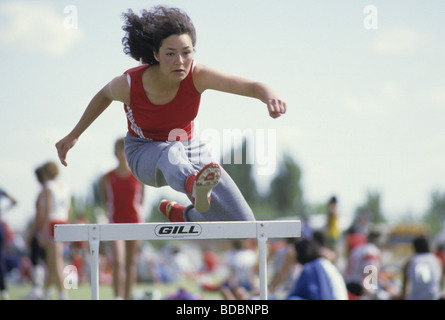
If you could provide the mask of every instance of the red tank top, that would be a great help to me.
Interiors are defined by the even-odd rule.
[[[181,83],[178,91],[174,99],[169,103],[162,105],[157,105],[152,103],[147,96],[143,86],[142,78],[143,72],[151,65],[142,65],[128,70],[124,73],[130,75],[131,81],[130,105],[124,105],[127,118],[128,129],[130,134],[137,137],[150,139],[158,141],[177,140],[191,140],[193,137],[193,122],[197,115],[200,103],[201,95],[195,88],[192,75],[193,67],[193,62],[191,70],[187,76]]]
[[[110,223],[140,223],[140,218],[142,190],[143,185],[131,174],[125,177],[119,176],[114,170],[106,174],[106,187],[108,199],[107,207],[108,209],[108,216]]]

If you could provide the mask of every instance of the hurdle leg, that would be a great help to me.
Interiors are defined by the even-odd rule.
[[[257,228],[257,239],[259,258],[259,270],[260,292],[260,300],[268,300],[267,285],[268,287],[267,278],[267,239],[266,234],[264,229],[265,225],[262,223],[258,223]]]
[[[91,284],[91,300],[99,300],[99,247],[100,243],[99,228],[97,225],[90,225],[88,231],[89,237],[90,262]]]

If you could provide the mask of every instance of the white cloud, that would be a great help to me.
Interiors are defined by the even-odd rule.
[[[83,38],[83,32],[79,29],[72,29],[65,27],[65,19],[69,18],[70,12],[66,13],[62,10],[58,13],[55,8],[49,4],[42,3],[35,1],[9,1],[0,3],[0,15],[2,22],[0,25],[0,44],[11,46],[15,46],[23,50],[56,56],[61,55],[67,52],[77,43]]]
[[[445,84],[443,84],[439,85],[433,86],[427,89],[421,90],[417,95],[419,102],[437,104],[441,106],[445,106]]]
[[[407,97],[408,93],[406,89],[402,87],[399,83],[392,81],[383,81],[377,84],[375,88],[369,89],[361,94],[347,93],[343,99],[343,103],[346,108],[356,113],[359,113],[368,116],[376,116],[380,117],[389,115],[399,111],[408,103]]]
[[[17,158],[9,157],[2,156],[0,159],[0,176],[4,177],[8,175],[9,176],[16,176],[25,174],[27,175],[31,172],[32,174],[32,170],[24,160],[18,160]]]
[[[379,54],[388,55],[405,55],[417,52],[428,46],[432,41],[433,37],[429,34],[412,28],[404,27],[393,27],[395,28],[379,29],[371,46],[373,51]]]

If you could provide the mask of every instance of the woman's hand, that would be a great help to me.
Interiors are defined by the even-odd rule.
[[[128,83],[122,80],[126,80],[126,76],[125,77],[121,76],[114,79],[100,90],[93,98],[90,102],[81,118],[70,134],[55,144],[61,163],[65,166],[67,166],[66,157],[69,150],[77,143],[78,139],[81,135],[110,104],[113,100],[128,101],[127,93],[129,97],[129,88]],[[114,95],[113,93],[113,89],[111,88],[114,83]],[[113,97],[117,94],[118,99]]]
[[[269,113],[270,116],[275,119],[286,113],[286,111],[287,107],[285,102],[279,99],[269,99],[267,102],[267,106]]]
[[[70,149],[75,145],[78,139],[69,135],[64,138],[55,144],[58,154],[59,158],[61,162],[65,167],[68,165],[66,161],[67,154]]]

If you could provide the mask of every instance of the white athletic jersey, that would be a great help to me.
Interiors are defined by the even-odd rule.
[[[46,183],[47,188],[51,191],[52,206],[52,210],[49,215],[49,221],[67,221],[69,217],[70,204],[71,200],[70,196],[70,192],[67,186],[63,183],[59,181],[55,180],[51,180]]]
[[[367,268],[368,266],[372,266],[379,269],[380,259],[380,249],[374,244],[370,243],[366,243],[355,248],[351,251],[345,275],[345,282],[351,282],[362,283],[363,279],[368,275]]]
[[[257,260],[257,255],[253,250],[246,249],[242,250],[232,250],[227,252],[224,257],[233,277],[232,279],[237,283],[235,284],[242,286],[249,282],[250,278],[251,272],[255,265]]]
[[[407,300],[435,300],[439,299],[441,292],[440,287],[441,273],[441,266],[439,261],[433,253],[414,254],[409,263],[407,274],[408,280],[411,288],[406,297]]]
[[[339,300],[348,300],[348,296],[346,287],[344,279],[340,273],[335,265],[325,258],[319,258],[319,260],[324,269],[328,276],[331,282],[332,292],[334,299]]]

